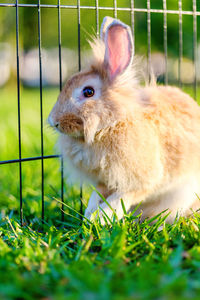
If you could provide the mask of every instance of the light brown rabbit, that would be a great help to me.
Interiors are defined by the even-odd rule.
[[[124,216],[120,200],[123,199],[127,212],[142,201],[140,208],[143,212],[143,217],[151,217],[166,209],[172,211],[167,220],[172,222],[177,213],[184,216],[190,214],[192,209],[196,210],[200,205],[197,195],[200,194],[200,108],[194,100],[177,88],[168,86],[139,86],[136,80],[136,73],[133,61],[133,43],[130,28],[118,20],[106,17],[103,22],[101,30],[101,39],[94,39],[91,43],[93,56],[86,69],[71,77],[67,82],[49,116],[49,124],[60,131],[60,145],[62,152],[81,173],[95,181],[98,189],[105,197],[120,219]],[[91,196],[85,213],[86,217],[90,219],[93,212],[100,206],[110,218],[113,212],[106,203],[102,202],[95,190]],[[100,216],[103,221],[101,209]]]

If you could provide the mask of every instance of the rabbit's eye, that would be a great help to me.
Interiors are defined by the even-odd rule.
[[[86,86],[83,90],[83,93],[84,97],[88,98],[86,97],[92,97],[95,93],[94,89],[90,86]]]

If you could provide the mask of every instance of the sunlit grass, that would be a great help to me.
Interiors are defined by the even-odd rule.
[[[200,276],[199,270],[200,262],[200,221],[198,214],[192,219],[180,219],[172,225],[166,225],[161,214],[155,223],[150,225],[151,220],[146,220],[139,225],[139,218],[129,214],[122,220],[103,227],[96,221],[91,225],[73,219],[69,222],[63,223],[64,227],[58,228],[47,225],[43,226],[44,234],[32,230],[32,224],[23,228],[13,219],[2,218],[0,222],[1,237],[0,242],[0,262],[1,270],[0,295],[1,299],[139,299],[189,299],[187,298],[198,299],[200,288],[199,284]],[[162,224],[163,228],[159,229]]]

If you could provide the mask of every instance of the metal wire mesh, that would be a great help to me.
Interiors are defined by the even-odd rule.
[[[59,89],[62,90],[62,51],[61,14],[63,10],[77,10],[78,54],[78,70],[81,70],[81,13],[84,11],[95,11],[95,31],[98,36],[100,28],[100,13],[104,12],[117,18],[120,12],[127,12],[130,16],[130,24],[133,35],[134,47],[135,45],[136,35],[139,34],[136,30],[136,14],[146,14],[147,53],[148,71],[150,75],[152,64],[152,15],[162,15],[163,21],[163,48],[165,68],[164,79],[164,83],[168,84],[169,80],[168,67],[168,60],[169,56],[168,49],[168,16],[173,15],[178,16],[178,83],[181,88],[182,84],[183,56],[183,16],[191,16],[193,19],[193,41],[192,46],[194,69],[194,78],[193,82],[194,98],[197,99],[197,62],[198,22],[197,18],[200,18],[200,12],[197,8],[196,0],[191,0],[192,10],[184,10],[182,0],[177,0],[177,9],[168,9],[168,0],[161,0],[162,4],[162,8],[151,8],[153,1],[147,0],[142,1],[145,7],[136,7],[136,0],[125,1],[128,2],[127,7],[119,7],[117,0],[113,0],[112,6],[106,6],[100,5],[102,1],[98,0],[92,1],[93,5],[89,5],[90,1],[88,1],[88,5],[82,5],[82,1],[77,0],[75,4],[67,4],[68,1],[62,1],[67,3],[62,5],[60,0],[57,1],[57,4],[51,4],[51,0],[48,4],[43,4],[40,0],[36,1],[28,1],[34,3],[21,3],[17,0],[10,3],[0,3],[0,7],[14,8],[16,12],[16,53],[17,75],[17,92],[18,114],[18,144],[19,152],[18,159],[1,160],[0,165],[11,164],[19,164],[19,174],[17,179],[19,186],[20,216],[21,224],[23,224],[23,189],[22,168],[23,162],[37,160],[41,162],[41,196],[42,208],[41,217],[44,222],[45,217],[44,194],[44,187],[45,183],[44,176],[44,160],[49,159],[56,159],[60,156],[54,154],[50,155],[44,155],[44,145],[43,126],[44,122],[43,117],[43,82],[42,77],[43,63],[42,52],[41,17],[41,10],[47,8],[57,11],[58,25],[58,36],[59,76]],[[40,156],[28,157],[22,157],[22,152],[21,147],[22,143],[21,134],[21,113],[20,75],[19,44],[19,7],[33,8],[36,9],[38,22],[37,26],[38,34],[38,47],[40,88],[40,131],[41,143]],[[64,187],[63,160],[61,157],[61,169],[60,193],[62,202],[64,202]],[[64,206],[62,203],[61,216],[62,222],[64,219]],[[81,185],[80,196],[82,199],[82,187]]]

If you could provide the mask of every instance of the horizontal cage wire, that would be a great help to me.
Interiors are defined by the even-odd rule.
[[[59,91],[61,91],[64,78],[63,73],[64,66],[62,59],[64,58],[62,41],[64,36],[62,28],[63,22],[68,22],[62,18],[62,13],[73,11],[73,17],[76,13],[76,19],[73,25],[72,23],[74,35],[76,31],[77,47],[77,70],[80,71],[82,63],[82,42],[87,39],[83,23],[85,20],[87,12],[94,12],[93,17],[87,20],[95,32],[99,37],[100,25],[102,20],[105,15],[109,15],[115,18],[122,16],[126,19],[130,26],[132,31],[134,44],[136,55],[138,50],[137,41],[142,44],[143,50],[146,46],[146,52],[141,55],[147,54],[147,71],[150,79],[153,68],[154,60],[154,50],[156,47],[156,41],[161,40],[159,48],[163,47],[163,54],[162,58],[163,66],[162,82],[165,84],[171,83],[170,73],[171,55],[172,51],[170,46],[174,41],[170,35],[171,31],[170,22],[174,22],[177,26],[176,31],[177,71],[177,78],[176,83],[182,88],[185,84],[183,76],[184,66],[192,66],[193,79],[190,83],[193,87],[193,97],[197,99],[198,84],[200,80],[200,76],[198,72],[198,66],[200,66],[198,51],[200,52],[199,23],[200,7],[196,0],[187,0],[188,6],[183,6],[183,0],[172,1],[166,0],[156,1],[159,7],[155,7],[155,1],[147,0],[141,1],[132,0],[126,1],[127,5],[123,5],[123,1],[116,0],[110,1],[97,0],[91,1],[70,1],[74,4],[66,4],[67,1],[53,1],[53,4],[48,1],[29,1],[35,3],[27,3],[17,0],[10,3],[0,3],[0,10],[7,9],[15,9],[15,26],[16,62],[17,107],[18,158],[8,159],[0,159],[0,166],[18,164],[18,180],[16,177],[16,184],[19,188],[18,196],[20,203],[19,210],[21,225],[23,225],[24,216],[23,215],[24,205],[23,192],[24,188],[23,177],[23,165],[25,162],[40,161],[41,179],[40,189],[41,191],[41,218],[44,223],[45,219],[45,160],[51,163],[52,159],[60,159],[60,188],[61,210],[61,220],[64,221],[64,165],[63,158],[57,154],[45,154],[44,147],[44,92],[43,69],[44,64],[43,57],[43,39],[45,31],[42,31],[43,11],[52,10],[56,13],[57,25],[57,45],[59,77]],[[37,14],[35,28],[31,28],[37,33],[37,48],[39,79],[39,83],[38,87],[39,91],[40,107],[39,111],[40,119],[40,151],[39,155],[24,157],[22,149],[23,140],[22,135],[22,84],[20,74],[21,70],[20,53],[20,39],[23,38],[20,34],[21,27],[20,10],[23,9],[33,9]],[[192,35],[190,47],[192,50],[190,61],[186,60],[186,51],[184,47],[184,43],[189,34],[185,32],[186,28],[184,22],[191,25],[190,32],[190,36]],[[137,23],[141,24],[140,17],[144,25],[142,34],[146,44],[139,39],[139,28]],[[159,19],[161,26],[160,33],[155,32],[155,21]],[[82,197],[83,199],[83,188],[81,184],[80,188],[81,214],[83,214]],[[158,34],[163,35],[158,39],[153,39],[153,36]],[[88,4],[92,2],[92,6]],[[47,21],[46,26],[49,25]]]
[[[44,4],[40,4],[40,8],[56,8],[60,7],[62,9],[78,9],[95,10],[96,12],[97,8],[99,10],[114,11],[114,17],[118,11],[132,12],[132,11],[136,12],[140,12],[147,13],[147,12],[154,13],[165,14],[163,13],[179,15],[180,11],[179,10],[171,9],[155,9],[149,8],[151,9],[145,8],[140,8],[132,7],[134,8],[128,7],[118,7],[112,6],[114,7],[106,6],[94,6],[78,5],[80,4],[74,5],[56,5]],[[0,7],[14,7],[18,6],[19,7],[23,7],[38,8],[38,4],[26,4],[6,3],[0,3]],[[200,11],[196,11],[195,14],[193,10],[181,10],[181,14],[184,15],[194,15],[198,16],[200,15]],[[78,2],[79,4],[79,0],[77,0]],[[147,0],[147,4],[148,2],[148,0]]]

